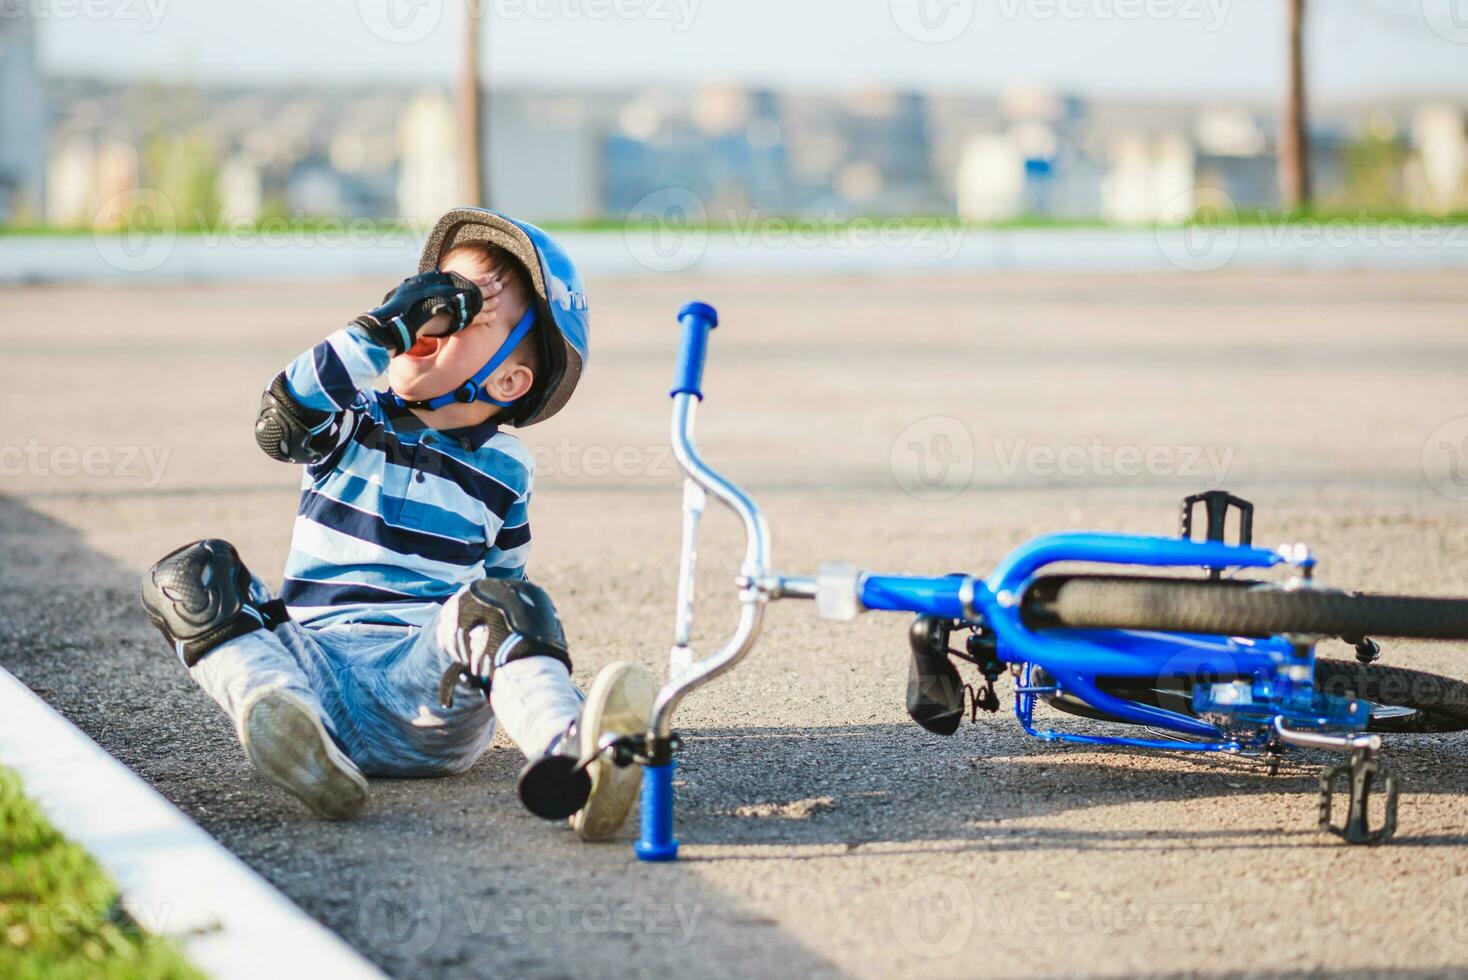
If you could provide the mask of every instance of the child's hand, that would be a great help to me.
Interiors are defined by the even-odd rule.
[[[436,271],[407,277],[384,298],[382,305],[354,319],[351,324],[367,333],[370,338],[395,356],[413,347],[418,336],[432,323],[439,336],[468,326],[481,311],[483,300],[483,286],[457,273]]]
[[[483,300],[481,310],[470,322],[469,326],[489,324],[493,314],[500,304],[499,294],[503,291],[503,284],[499,279],[497,270],[481,275],[469,277],[479,287]],[[450,331],[452,325],[448,313],[440,313],[432,317],[419,332],[421,336],[441,336]]]
[[[471,325],[478,324],[491,327],[502,322],[508,332],[530,306],[531,301],[528,282],[522,277],[503,267],[496,267],[489,270],[484,280],[493,284],[486,287],[482,308],[479,314],[471,320]],[[481,280],[477,277],[471,277],[477,282]]]

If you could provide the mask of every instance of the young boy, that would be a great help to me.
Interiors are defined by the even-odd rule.
[[[608,838],[620,828],[639,791],[639,767],[618,768],[596,754],[603,735],[645,731],[657,686],[648,672],[623,661],[604,667],[585,696],[571,682],[567,644],[550,596],[525,578],[534,461],[504,424],[525,427],[552,416],[571,397],[587,357],[588,321],[584,284],[564,251],[540,229],[493,212],[459,208],[440,219],[425,245],[418,275],[405,280],[382,303],[301,356],[272,381],[263,396],[255,434],[262,449],[276,460],[304,464],[301,499],[280,597],[273,597],[227,542],[214,539],[189,544],[162,559],[143,577],[142,604],[195,679],[231,717],[248,758],[260,773],[327,819],[353,818],[368,800],[367,775],[410,777],[459,773],[472,765],[492,739],[496,717],[527,759],[517,787],[527,808],[546,819],[566,818],[584,839]],[[368,387],[386,370],[389,391]]]

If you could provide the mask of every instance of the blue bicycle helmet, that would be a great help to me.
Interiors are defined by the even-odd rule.
[[[428,235],[420,258],[419,273],[436,270],[445,254],[457,246],[484,244],[499,247],[511,254],[524,268],[532,284],[542,367],[529,393],[515,404],[504,420],[521,428],[548,419],[561,409],[570,398],[585,367],[589,351],[589,315],[584,282],[569,256],[554,239],[537,227],[488,209],[457,208],[442,216]]]

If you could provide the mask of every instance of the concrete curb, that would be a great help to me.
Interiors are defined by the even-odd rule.
[[[117,881],[126,911],[150,933],[176,940],[191,963],[219,980],[296,977],[381,978],[382,974],[330,931],[316,923],[138,777],[40,699],[4,669],[0,667],[0,762],[20,774],[26,791],[60,832],[86,849]]]

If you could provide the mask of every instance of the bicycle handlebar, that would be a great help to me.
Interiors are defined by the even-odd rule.
[[[672,716],[679,702],[691,691],[731,668],[751,649],[761,629],[765,597],[756,585],[764,578],[769,562],[769,531],[761,509],[743,490],[708,466],[698,454],[693,433],[695,409],[702,398],[702,376],[709,332],[718,325],[715,308],[698,302],[686,304],[679,312],[682,331],[672,396],[671,442],[677,459],[686,474],[684,501],[684,527],[673,654],[673,674],[660,691],[652,712],[649,735],[657,741],[670,737]],[[746,532],[746,550],[741,572],[740,615],[734,634],[718,652],[693,662],[690,641],[698,530],[706,491],[739,515]]]
[[[678,318],[683,327],[671,397],[686,392],[702,401],[702,378],[706,356],[709,332],[719,324],[716,309],[702,302],[690,302],[679,309]]]

